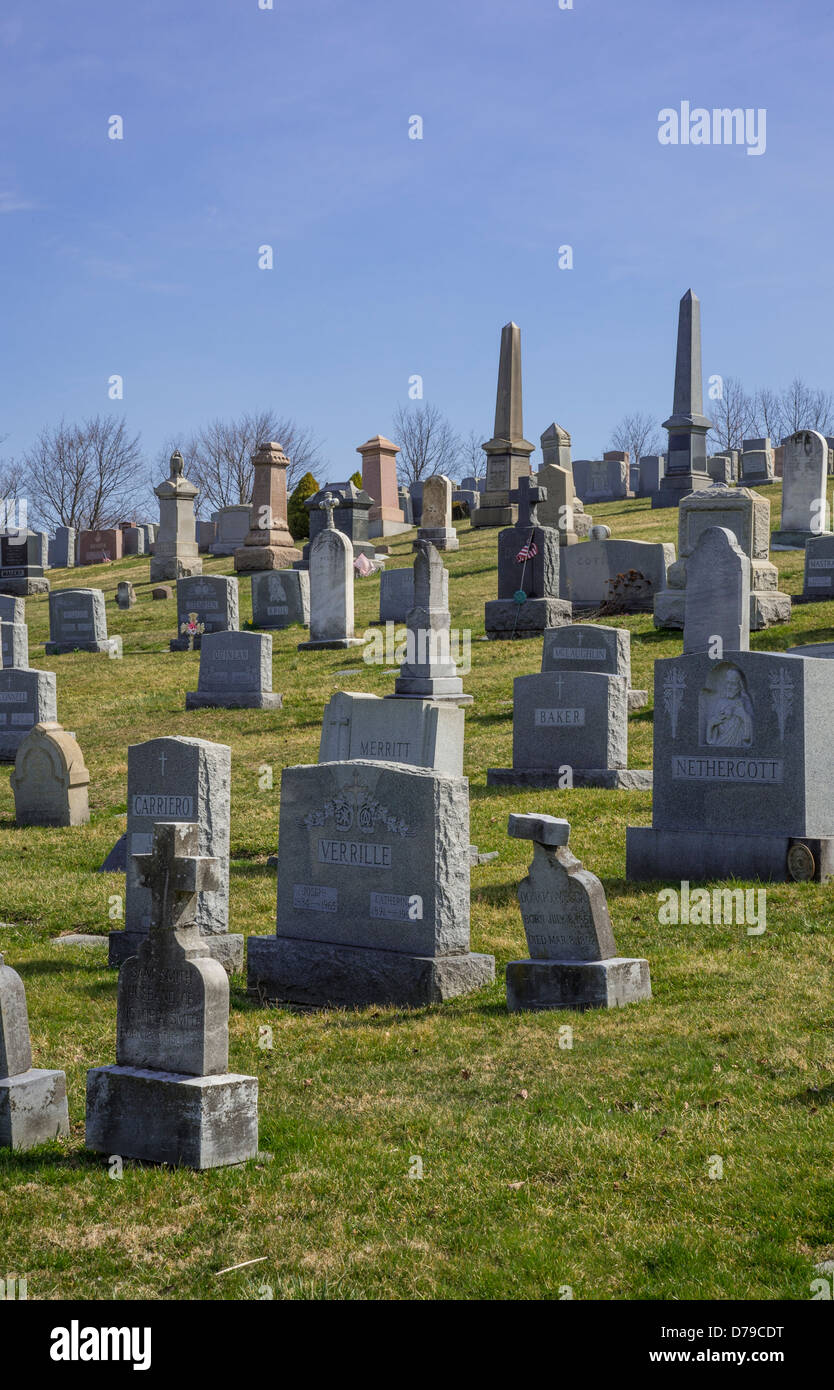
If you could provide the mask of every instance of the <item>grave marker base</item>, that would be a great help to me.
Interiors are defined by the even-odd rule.
[[[292,938],[250,936],[248,943],[248,993],[263,1002],[283,1002],[312,1007],[358,1007],[374,1004],[420,1007],[441,1002],[492,983],[495,977],[494,956],[476,953],[433,957]]]
[[[282,693],[275,692],[243,692],[239,693],[229,692],[186,692],[186,709],[212,708],[281,709],[283,701]]]
[[[328,649],[339,649],[365,645],[364,638],[348,637],[344,638],[312,640],[297,645],[297,650]]]
[[[757,879],[781,882],[795,881],[796,876],[788,866],[789,851],[796,845],[804,845],[813,857],[813,872],[807,876],[813,882],[825,882],[834,876],[834,838],[795,837],[752,833],[744,834],[690,830],[662,830],[649,827],[626,827],[626,877],[629,881],[664,880],[701,882],[705,880],[738,879]]]
[[[29,596],[50,592],[50,582],[44,578],[5,578],[0,578],[0,593],[15,596]]]
[[[648,960],[641,958],[614,958],[603,960],[582,962],[541,959],[525,959],[508,962],[506,970],[507,1007],[509,1012],[566,1009],[612,1008],[648,999],[652,996]]]
[[[572,768],[572,787],[596,787],[608,789],[637,790],[652,790],[652,771],[644,769],[582,769]],[[532,769],[496,768],[487,770],[487,786],[518,786],[542,789],[571,790],[564,783],[564,774],[557,769]]]
[[[212,935],[203,932],[202,940],[209,950],[211,955],[222,964],[229,974],[242,971],[244,958],[243,934],[219,933]],[[147,939],[146,933],[133,931],[113,930],[109,934],[108,966],[118,968],[127,959],[138,954],[139,946]]]
[[[567,599],[544,598],[527,598],[523,604],[517,604],[513,599],[488,601],[485,605],[485,631],[489,640],[512,640],[518,638],[531,638],[539,636],[546,630],[570,624],[573,618],[572,605]]]
[[[777,550],[804,550],[808,541],[818,534],[810,531],[780,531],[771,532],[770,548]]]
[[[119,658],[123,656],[122,636],[114,636],[98,641],[50,642],[45,643],[45,650],[47,655],[57,655],[78,652],[104,653]]]
[[[69,1127],[65,1074],[61,1071],[34,1069],[0,1080],[0,1147],[27,1149],[55,1138],[69,1136]]]
[[[106,1066],[87,1071],[86,1148],[98,1152],[200,1170],[248,1161],[258,1153],[257,1077],[226,1073],[201,1077],[118,1066]]]
[[[791,596],[778,592],[756,591],[750,593],[750,631],[761,631],[772,625],[791,621]],[[654,601],[654,627],[659,628],[684,628],[685,590],[670,589],[657,594]]]

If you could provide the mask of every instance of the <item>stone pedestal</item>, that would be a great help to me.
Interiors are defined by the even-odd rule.
[[[237,572],[248,572],[288,568],[302,556],[295,544],[287,525],[287,499],[286,472],[289,462],[280,444],[272,442],[262,446],[253,457],[254,478],[251,511],[251,528],[242,547],[235,551],[234,565]]]
[[[369,538],[398,534],[411,528],[404,520],[400,506],[397,482],[396,459],[400,447],[379,434],[357,448],[362,458],[362,470],[363,488],[374,500],[368,514],[368,532]]]
[[[188,1167],[200,1170],[244,1162],[255,1157],[258,1150],[257,1077],[229,1073],[200,1077],[129,1067],[107,1066],[89,1070],[87,1077],[86,1147],[104,1154],[114,1153],[141,1161]]]
[[[153,490],[159,501],[160,521],[150,562],[150,583],[202,574],[202,561],[198,554],[194,505],[199,489],[184,477],[184,461],[179,451],[175,451],[170,460],[170,477]]]

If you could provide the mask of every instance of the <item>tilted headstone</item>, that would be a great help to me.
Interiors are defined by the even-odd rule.
[[[451,640],[451,621],[448,604],[448,574],[439,553],[431,543],[423,541],[419,545],[414,564],[414,605],[407,617],[406,658],[401,664],[394,691],[387,699],[410,699],[415,698],[450,701],[459,704],[471,703],[473,697],[464,693],[456,662],[453,658]]]
[[[0,620],[0,653],[2,657],[0,664],[3,668],[18,668],[25,669],[29,667],[28,628],[25,622],[13,623]]]
[[[275,709],[282,707],[282,694],[272,692],[272,638],[270,633],[236,632],[205,633],[202,639],[198,684],[198,691],[186,693],[186,710],[211,707],[234,708]]]
[[[703,532],[688,563],[683,648],[685,652],[706,651],[717,658],[731,652],[749,650],[750,584],[750,561],[740,548],[732,531],[718,526],[708,528]]]
[[[28,1150],[40,1144],[69,1134],[69,1125],[65,1075],[62,1071],[33,1069],[25,988],[19,974],[5,963],[0,952],[0,1146],[20,1150]]]
[[[668,572],[676,557],[673,544],[610,539],[592,540],[563,552],[561,557],[560,578],[560,594],[576,608],[597,608],[617,598],[619,611],[634,612],[651,611],[655,597],[666,588]]]
[[[654,626],[659,627],[684,627],[687,564],[703,531],[713,526],[723,527],[733,532],[741,549],[751,561],[750,591],[750,631],[791,620],[791,596],[777,592],[779,577],[776,567],[768,560],[770,528],[770,501],[749,489],[714,484],[710,488],[680,499],[678,519],[678,559],[668,570],[668,588],[656,594],[654,601]]]
[[[49,541],[49,563],[52,568],[75,567],[76,533],[75,528],[63,526],[56,528],[55,536]]]
[[[672,415],[662,425],[668,433],[668,445],[665,470],[658,489],[651,497],[652,509],[678,505],[682,497],[709,487],[711,482],[706,463],[706,437],[712,423],[703,413],[700,300],[690,289],[680,301],[679,311]]]
[[[96,530],[80,530],[79,535],[79,565],[84,566],[100,563],[111,563],[123,557],[123,532],[117,528]]]
[[[56,677],[54,673],[32,669],[11,668],[0,670],[0,762],[14,762],[19,745],[34,726],[42,722],[57,720]]]
[[[409,613],[414,605],[414,572],[412,567],[383,571],[380,576],[380,596],[379,619],[380,623],[392,622],[397,623],[405,622]]]
[[[319,763],[357,759],[380,761],[425,767],[459,776],[463,773],[464,712],[454,705],[419,699],[391,702],[369,694],[340,691],[332,696],[324,710],[319,753]]]
[[[800,430],[783,440],[783,490],[780,528],[771,535],[771,547],[778,549],[804,549],[809,539],[831,530],[827,494],[828,470],[828,446],[825,437],[815,430]]]
[[[630,633],[628,629],[586,623],[567,625],[545,634],[543,643],[541,672],[552,672],[586,670],[625,677],[627,683],[629,711],[644,707],[648,701],[647,690],[631,689]]]
[[[469,952],[469,809],[467,780],[447,773],[392,763],[357,760],[287,768],[282,774],[278,861],[277,936],[248,938],[248,988],[254,997],[318,1006],[357,1006],[373,1003],[418,1007],[476,989],[494,978],[494,958]]]
[[[252,573],[252,598],[253,624],[256,628],[281,629],[297,624],[308,627],[310,623],[310,579],[308,570],[287,569],[287,570]]]
[[[310,639],[298,645],[298,650],[340,648],[363,645],[362,639],[354,636],[353,549],[350,539],[335,529],[332,515],[336,505],[335,497],[325,496],[320,505],[327,515],[327,523],[310,547]]]
[[[517,520],[514,526],[501,530],[498,539],[498,598],[485,604],[485,632],[489,639],[531,638],[571,620],[571,605],[559,598],[560,544],[557,529],[539,525],[536,506],[543,499],[543,490],[523,476],[509,498],[517,507]]]
[[[289,461],[280,444],[276,442],[261,444],[252,458],[253,472],[253,487],[250,525],[241,547],[235,551],[235,571],[246,572],[282,569],[288,567],[301,558],[288,528],[286,475]]]
[[[91,588],[53,590],[49,597],[50,638],[45,647],[47,655],[62,654],[77,651],[106,653],[112,657],[122,657],[122,636],[108,637],[105,598],[103,590]]]
[[[87,824],[89,820],[88,791],[90,776],[85,764],[82,751],[74,735],[67,732],[55,720],[37,724],[22,741],[18,748],[10,780],[15,802],[15,821],[18,826],[74,826]]]
[[[834,748],[830,736],[830,713],[834,705],[834,662],[801,656],[753,651],[732,653],[726,660],[716,660],[704,652],[655,661],[652,827],[628,827],[626,846],[627,878],[689,880],[810,877],[823,880],[834,873],[834,805],[829,791],[834,775]]]
[[[652,997],[648,960],[618,957],[603,884],[568,850],[569,822],[548,815],[510,814],[508,828],[510,837],[534,841],[533,861],[517,892],[531,959],[508,962],[506,976],[508,1011],[617,1007]]]
[[[223,968],[210,954],[197,924],[198,895],[217,889],[224,872],[216,860],[200,854],[200,829],[196,823],[156,822],[150,853],[134,856],[134,873],[151,901],[149,932],[135,955],[124,961],[118,980],[116,1065],[91,1069],[87,1075],[86,1146],[93,1151],[201,1169],[243,1162],[257,1154],[257,1077],[228,1073],[229,980]]]
[[[199,650],[203,633],[239,630],[239,602],[238,581],[234,576],[202,575],[177,580],[177,636],[170,641],[170,651]],[[192,633],[189,628],[192,622],[202,630]]]
[[[177,449],[170,458],[170,475],[153,490],[159,502],[160,520],[154,543],[150,564],[150,581],[172,580],[202,573],[202,561],[199,557],[196,538],[196,524],[194,508],[199,489],[184,476],[184,460]]]
[[[816,602],[834,597],[834,535],[826,534],[809,538],[805,547],[805,561],[802,600],[806,602]]]
[[[517,512],[509,493],[517,490],[520,478],[531,476],[530,457],[536,447],[523,437],[523,425],[521,342],[521,329],[512,321],[502,328],[493,438],[482,445],[486,458],[486,479],[480,506],[472,517],[472,528],[509,526],[516,522]]]
[[[430,541],[438,549],[444,551],[453,551],[459,548],[457,534],[452,523],[452,499],[453,485],[450,479],[444,475],[438,473],[423,480],[422,509],[420,524],[413,547],[415,550],[420,541]]]
[[[518,785],[545,788],[569,788],[576,785],[635,790],[652,787],[652,771],[628,769],[628,685],[625,677],[589,671],[576,670],[531,674],[513,679],[513,768],[489,768],[486,783],[493,786]]]
[[[243,959],[243,936],[229,933],[229,894],[228,881],[231,755],[229,747],[200,739],[181,737],[164,737],[128,746],[127,823],[128,843],[124,930],[110,931],[110,966],[117,966],[136,950],[150,928],[151,896],[134,871],[132,855],[149,853],[155,821],[172,819],[194,821],[200,826],[199,853],[220,861],[220,887],[198,893],[197,923],[212,953],[229,970],[241,968]]]
[[[137,599],[134,585],[129,581],[119,581],[117,587],[116,600],[117,606],[121,609],[128,609],[136,605]]]

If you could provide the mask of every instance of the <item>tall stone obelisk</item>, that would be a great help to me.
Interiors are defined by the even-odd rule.
[[[494,437],[482,445],[487,457],[486,472],[486,488],[481,497],[481,504],[472,515],[472,528],[501,527],[515,524],[518,508],[510,503],[509,492],[517,489],[519,477],[531,477],[532,471],[529,460],[535,446],[523,438],[521,356],[521,339],[519,326],[511,322],[502,329],[494,431]]]
[[[679,311],[673,413],[662,425],[669,433],[666,470],[657,493],[652,494],[652,508],[677,506],[682,496],[709,488],[713,482],[707,470],[706,436],[713,423],[703,414],[701,346],[700,301],[690,288],[680,301]]]

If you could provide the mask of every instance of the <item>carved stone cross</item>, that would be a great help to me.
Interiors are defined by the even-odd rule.
[[[339,505],[339,500],[327,491],[319,504],[320,509],[326,510],[326,529],[336,530],[333,518],[333,512]]]
[[[509,492],[509,502],[518,505],[518,518],[516,524],[520,529],[529,529],[538,526],[537,511],[537,505],[547,499],[547,489],[534,485],[529,477],[519,477],[517,488]]]
[[[192,822],[155,822],[152,854],[133,856],[140,884],[151,891],[151,932],[165,933],[194,925],[196,918],[197,894],[201,891],[216,891],[221,887],[220,860],[198,855],[199,826]]]

